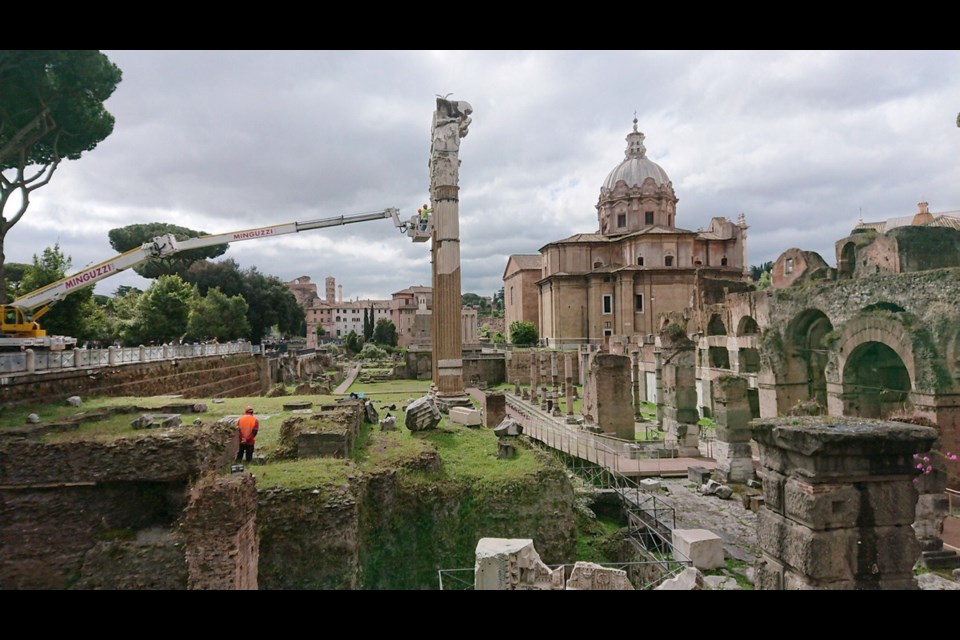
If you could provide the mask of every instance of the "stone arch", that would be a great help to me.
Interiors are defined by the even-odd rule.
[[[759,333],[760,331],[758,324],[754,318],[748,315],[744,315],[739,321],[736,334],[738,336],[744,336],[753,335]]]
[[[720,314],[711,314],[707,327],[707,335],[717,335],[722,336],[727,335],[727,331]]]
[[[786,386],[784,390],[787,408],[799,402],[813,400],[823,407],[827,408],[826,369],[828,358],[827,334],[833,331],[833,324],[825,313],[815,308],[808,308],[796,315],[787,326],[784,344],[785,367],[779,378]]]
[[[883,342],[875,341],[866,341],[857,345],[846,358],[842,369],[843,391],[843,415],[871,418],[885,418],[896,412],[902,412],[907,410],[912,389],[911,377],[904,362],[898,352]]]
[[[840,257],[838,261],[837,274],[838,279],[852,279],[856,266],[856,244],[851,241],[843,245],[840,253]]]
[[[862,379],[864,372],[856,373],[855,369],[848,369],[848,360],[855,356],[861,365],[865,364],[864,357],[883,356],[887,352],[877,349],[869,353],[858,349],[862,345],[870,343],[880,343],[894,352],[903,365],[912,385],[917,380],[916,369],[911,337],[908,331],[900,322],[893,318],[874,315],[860,315],[846,323],[836,347],[838,370],[841,375],[841,382],[846,390],[846,373],[855,373]],[[862,381],[855,384],[864,385]]]

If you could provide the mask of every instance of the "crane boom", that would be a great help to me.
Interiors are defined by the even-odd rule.
[[[36,321],[55,303],[74,292],[87,287],[123,271],[140,265],[152,259],[166,257],[183,251],[246,240],[259,239],[329,227],[382,219],[392,218],[396,227],[405,233],[406,225],[400,221],[398,208],[389,208],[376,212],[337,216],[309,221],[286,223],[220,234],[207,235],[180,241],[171,234],[163,234],[135,248],[28,293],[1,307],[0,332],[3,338],[41,338],[47,334]]]

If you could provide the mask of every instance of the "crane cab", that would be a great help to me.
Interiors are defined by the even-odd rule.
[[[12,306],[1,306],[2,312],[2,318],[0,318],[0,331],[4,336],[23,337],[33,338],[46,336],[46,331],[40,328],[40,325],[35,321],[27,316],[22,309]]]

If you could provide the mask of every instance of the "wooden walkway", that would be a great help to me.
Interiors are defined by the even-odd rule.
[[[683,477],[688,475],[688,467],[697,466],[712,470],[716,468],[716,461],[710,458],[696,457],[653,458],[638,445],[606,435],[589,432],[574,424],[567,424],[564,417],[554,417],[529,402],[510,394],[507,398],[507,414],[524,426],[524,434],[554,449],[615,471],[627,477]]]

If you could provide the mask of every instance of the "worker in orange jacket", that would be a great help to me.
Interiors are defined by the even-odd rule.
[[[255,441],[259,428],[259,423],[257,419],[254,415],[254,410],[252,406],[247,406],[244,415],[240,417],[238,421],[239,439],[239,449],[235,460],[239,463],[245,454],[247,463],[252,462]]]

